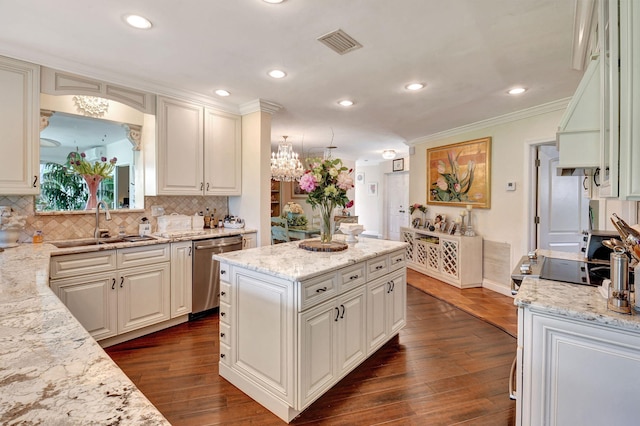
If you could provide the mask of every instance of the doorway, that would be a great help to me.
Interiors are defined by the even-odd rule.
[[[582,246],[583,231],[589,230],[589,199],[583,196],[583,176],[558,176],[556,172],[559,156],[556,146],[551,144],[536,145],[536,175],[534,189],[536,196],[534,224],[536,229],[534,247],[541,249],[578,253]]]
[[[404,172],[398,172],[390,173],[385,175],[386,185],[385,193],[386,229],[386,234],[383,238],[396,241],[400,241],[400,227],[408,227],[409,223],[409,214],[408,210],[409,204],[409,171]]]

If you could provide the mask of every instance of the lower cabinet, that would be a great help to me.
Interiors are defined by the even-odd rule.
[[[372,282],[367,285],[367,346],[367,352],[372,353],[386,342],[391,337],[397,333],[405,324],[406,320],[406,275],[405,271],[398,271],[383,278],[378,279]]]
[[[101,340],[165,321],[170,319],[170,281],[169,244],[158,245],[57,256],[51,257],[50,276],[50,287],[76,318],[96,340]]]
[[[299,315],[300,339],[300,401],[303,406],[314,400],[347,371],[358,365],[367,356],[366,331],[366,303],[365,288],[361,287],[325,303]]]
[[[220,375],[287,422],[291,420],[355,368],[377,349],[392,338],[406,324],[406,279],[405,248],[388,254],[381,255],[298,282],[221,261],[220,330]]]
[[[518,313],[517,409],[516,425],[613,425],[638,424],[637,402],[640,391],[640,333],[636,330],[623,329],[534,311],[530,308],[520,307]]]
[[[246,249],[255,248],[257,247],[257,239],[256,234],[257,233],[253,232],[251,233],[243,234],[243,243],[242,250]]]
[[[192,241],[179,242],[171,243],[171,318],[191,313],[192,307]]]

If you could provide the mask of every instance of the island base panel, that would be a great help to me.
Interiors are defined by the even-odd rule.
[[[277,416],[287,423],[289,423],[302,412],[291,408],[286,402],[266,392],[263,388],[259,387],[253,382],[222,363],[219,363],[219,375]]]

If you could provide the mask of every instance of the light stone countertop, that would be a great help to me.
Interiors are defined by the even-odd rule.
[[[214,259],[225,261],[232,265],[242,266],[248,269],[269,274],[276,277],[294,281],[300,281],[362,261],[381,255],[404,249],[408,244],[404,242],[367,238],[359,238],[358,242],[350,244],[347,250],[336,252],[316,252],[298,248],[299,241],[259,247],[252,249],[213,255]]]
[[[526,277],[523,281],[513,303],[519,307],[529,307],[540,312],[545,312],[566,318],[586,321],[605,326],[617,327],[635,332],[640,332],[640,316],[632,310],[632,315],[616,313],[607,309],[607,299],[602,296],[598,287],[560,282],[530,277]],[[577,259],[569,257],[569,260],[585,260]]]
[[[170,425],[167,421],[136,387],[71,314],[49,287],[49,258],[55,247],[49,244],[23,244],[0,253],[0,424],[94,425],[121,424],[150,425]]]

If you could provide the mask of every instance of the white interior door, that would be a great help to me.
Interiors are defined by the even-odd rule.
[[[409,213],[408,209],[409,205],[409,176],[408,172],[397,172],[386,175],[386,198],[387,226],[385,239],[400,241],[400,227],[407,227],[409,223]]]
[[[588,229],[588,216],[589,200],[583,197],[582,176],[557,176],[556,169],[558,161],[558,151],[554,145],[540,145],[538,149],[538,158],[540,162],[538,169],[538,205],[537,214],[539,218],[538,231],[538,248],[558,251],[579,252],[581,247],[582,237],[582,231]]]

